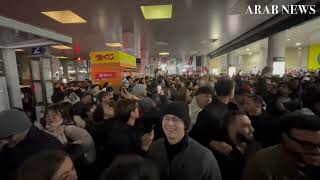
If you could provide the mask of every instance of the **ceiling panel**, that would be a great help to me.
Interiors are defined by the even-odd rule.
[[[1,0],[0,14],[12,18],[58,32],[73,37],[74,44],[77,43],[80,47],[82,56],[88,57],[89,51],[102,50],[109,50],[104,43],[108,41],[122,41],[122,32],[134,32],[134,24],[136,24],[141,35],[141,41],[142,49],[146,49],[150,51],[150,55],[156,55],[161,51],[169,51],[172,56],[179,58],[188,56],[193,51],[201,52],[198,54],[206,54],[223,45],[251,29],[272,16],[249,16],[242,14],[228,14],[231,8],[235,8],[235,4],[245,0],[228,0],[142,0],[93,0],[89,1],[85,0],[65,0],[61,1],[51,0],[44,0],[40,1],[36,0],[23,1],[19,0]],[[173,18],[166,20],[152,20],[148,21],[144,19],[140,10],[140,5],[164,4],[173,3]],[[58,10],[67,10],[67,9],[77,13],[89,23],[81,24],[61,24],[41,14],[41,11]],[[200,43],[211,38],[218,40],[213,43]],[[168,43],[168,45],[155,45],[155,41],[163,41]]]

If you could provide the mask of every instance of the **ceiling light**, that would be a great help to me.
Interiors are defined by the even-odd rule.
[[[168,45],[169,43],[162,41],[156,41],[155,44],[158,45]]]
[[[22,49],[15,49],[15,52],[21,52],[25,50]]]
[[[193,54],[197,54],[198,51],[191,51],[188,53]]]
[[[172,4],[168,4],[170,5],[160,5],[142,6],[140,7],[145,19],[149,19],[147,20],[154,19],[170,19],[172,16]]]
[[[69,57],[63,56],[58,56],[55,58],[60,59],[67,59]]]
[[[254,54],[250,52],[249,55],[250,55]]]
[[[290,41],[292,39],[288,38],[287,40]]]
[[[248,49],[247,47],[246,51],[250,51],[249,47]]]
[[[296,43],[296,46],[300,46],[302,44],[300,43]]]
[[[159,55],[162,56],[170,55],[170,53],[168,52],[160,52]]]
[[[61,50],[68,49],[73,49],[71,47],[63,45],[57,45],[53,46],[50,47],[57,49],[63,49]]]
[[[80,23],[84,23],[88,22],[81,17],[72,11],[70,10],[64,10],[62,11],[52,11],[40,12],[43,14],[59,22],[65,24]]]
[[[302,50],[301,46],[300,48],[299,46],[298,50]]]
[[[200,41],[200,44],[205,45],[209,45],[215,42],[216,41],[218,40],[216,39],[207,39],[209,40],[204,40]]]
[[[114,48],[122,47],[123,45],[120,43],[104,43],[108,46]]]

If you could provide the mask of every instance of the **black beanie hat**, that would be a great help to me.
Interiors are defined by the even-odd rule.
[[[168,114],[177,116],[178,117],[183,121],[187,129],[189,127],[190,123],[190,119],[188,106],[186,104],[178,102],[174,102],[170,104],[165,108],[164,115],[168,115]]]

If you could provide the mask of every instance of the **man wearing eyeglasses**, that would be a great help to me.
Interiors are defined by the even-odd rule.
[[[320,179],[320,118],[314,115],[291,114],[285,116],[281,119],[282,137],[281,143],[278,145],[264,149],[257,153],[255,157],[248,163],[243,175],[243,180],[297,180],[311,180]]]

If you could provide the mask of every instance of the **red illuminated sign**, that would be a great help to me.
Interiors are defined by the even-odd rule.
[[[116,72],[99,72],[101,73],[96,73],[95,75],[97,80],[98,79],[102,79],[115,78],[116,76]]]

